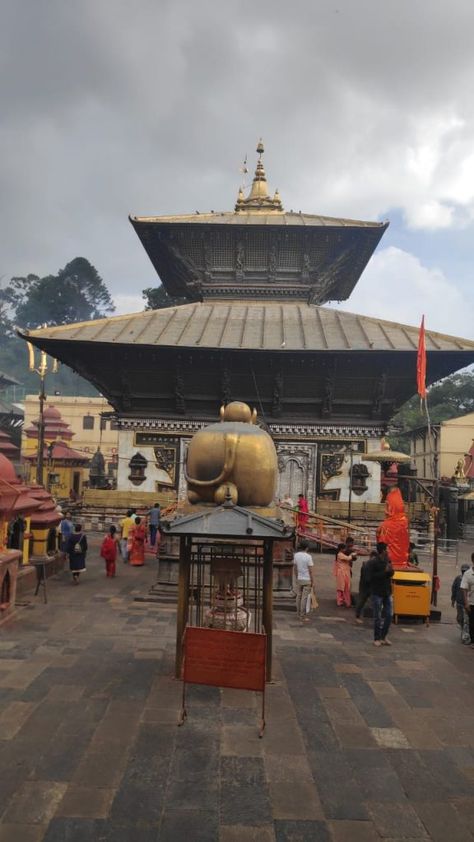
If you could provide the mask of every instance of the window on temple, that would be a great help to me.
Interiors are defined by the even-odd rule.
[[[100,427],[101,431],[106,430],[107,428],[107,419],[103,418],[101,418],[100,421]]]
[[[145,473],[148,462],[146,458],[142,454],[138,452],[131,459],[129,463],[130,472],[129,479],[134,485],[139,485],[143,483],[146,477]]]
[[[94,416],[93,416],[89,414],[83,417],[83,429],[86,430],[90,430],[94,429]]]

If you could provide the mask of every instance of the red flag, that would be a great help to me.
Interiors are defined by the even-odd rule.
[[[426,353],[425,334],[424,317],[423,315],[420,327],[419,334],[417,358],[417,389],[418,393],[422,399],[426,399]]]

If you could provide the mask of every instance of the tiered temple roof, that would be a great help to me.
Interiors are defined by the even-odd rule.
[[[260,142],[255,176],[247,197],[240,189],[234,211],[176,216],[131,217],[131,222],[169,294],[185,298],[190,303],[159,310],[31,331],[19,334],[89,379],[122,416],[213,418],[220,404],[234,397],[259,405],[268,420],[281,418],[292,423],[351,423],[358,418],[375,427],[388,420],[399,406],[416,391],[416,364],[418,328],[320,306],[328,301],[348,298],[389,223],[333,218],[284,210],[278,191],[270,195],[262,160],[263,146]],[[474,341],[427,330],[428,384],[474,362]]]
[[[175,216],[129,217],[165,288],[172,296],[183,296],[194,302],[214,298],[261,298],[282,300],[295,299],[321,304],[330,300],[344,300],[348,298],[389,223],[335,218],[284,210],[278,192],[271,198],[262,161],[263,145],[260,140],[257,150],[259,157],[252,185],[247,199],[241,189],[233,212],[201,213]]]
[[[52,405],[45,407],[43,416],[44,420],[44,437],[46,441],[51,441],[57,439],[61,439],[69,441],[73,438],[74,434],[68,423],[64,421],[58,409]],[[26,437],[32,439],[38,439],[39,417],[33,421],[29,427],[24,430]]]

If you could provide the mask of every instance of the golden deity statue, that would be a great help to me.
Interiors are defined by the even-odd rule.
[[[233,502],[242,506],[261,507],[269,506],[274,498],[277,475],[277,458],[274,444],[270,436],[256,425],[257,412],[244,403],[235,401],[220,409],[221,422],[210,425],[196,433],[189,444],[185,469],[185,475],[188,485],[188,498],[191,503],[206,503],[223,504],[229,493]]]

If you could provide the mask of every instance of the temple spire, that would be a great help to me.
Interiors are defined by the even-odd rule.
[[[271,212],[282,213],[283,209],[278,190],[276,190],[273,198],[270,197],[262,157],[264,151],[264,147],[262,139],[260,139],[257,146],[258,159],[254,177],[248,198],[244,198],[243,190],[240,187],[237,201],[235,207],[236,212],[244,211],[251,212],[263,212],[267,213]]]

